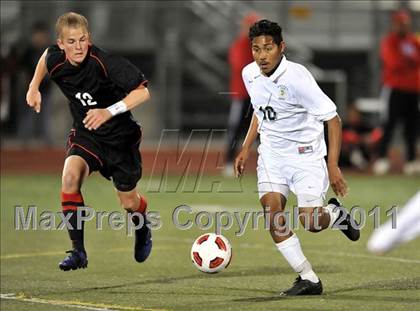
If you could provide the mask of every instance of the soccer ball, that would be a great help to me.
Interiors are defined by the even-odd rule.
[[[216,273],[222,270],[228,266],[231,260],[232,252],[231,245],[228,239],[222,235],[218,235],[213,233],[207,233],[202,235],[196,239],[192,246],[191,253],[191,258],[194,265],[201,271],[207,273]]]

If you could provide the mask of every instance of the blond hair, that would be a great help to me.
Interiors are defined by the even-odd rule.
[[[76,28],[81,27],[85,28],[86,31],[89,32],[88,20],[82,15],[77,13],[71,12],[69,12],[62,15],[57,19],[56,26],[56,33],[58,37],[61,37],[62,33],[64,27],[71,27]]]

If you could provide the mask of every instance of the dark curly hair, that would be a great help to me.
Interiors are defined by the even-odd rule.
[[[256,37],[264,35],[273,37],[273,41],[278,45],[283,41],[282,32],[282,28],[275,22],[270,21],[265,19],[264,19],[257,22],[253,25],[251,27],[249,31],[249,38],[251,42]]]

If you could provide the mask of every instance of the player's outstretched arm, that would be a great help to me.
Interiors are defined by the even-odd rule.
[[[336,195],[346,196],[348,190],[346,182],[339,168],[338,163],[340,153],[342,132],[341,120],[339,116],[337,115],[331,119],[327,121],[328,129],[328,138],[329,142],[328,153],[328,163],[327,163],[330,182],[332,188]]]
[[[240,151],[236,157],[234,163],[234,169],[235,175],[237,178],[241,176],[244,170],[245,164],[249,156],[250,149],[258,134],[258,121],[255,114],[254,113],[246,136],[244,142]]]
[[[47,73],[47,68],[45,59],[47,54],[47,49],[41,56],[36,67],[33,77],[29,85],[26,97],[27,104],[38,113],[41,111],[41,95],[39,91],[39,87],[42,81]]]
[[[140,87],[130,92],[123,100],[127,107],[127,110],[131,110],[149,100],[151,96],[149,91],[147,87],[141,86]]]
[[[113,105],[105,109],[92,109],[88,111],[85,118],[83,122],[86,128],[90,130],[95,130],[114,116],[127,111],[131,110],[145,102],[150,99],[150,94],[147,88],[141,85],[140,87],[131,91],[124,99]]]

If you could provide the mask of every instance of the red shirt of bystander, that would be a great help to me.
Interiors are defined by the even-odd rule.
[[[230,85],[231,97],[234,99],[246,99],[249,97],[242,79],[242,69],[247,65],[253,61],[252,51],[251,50],[249,38],[246,36],[241,36],[234,41],[229,50],[229,62],[231,69]]]
[[[249,98],[248,94],[242,79],[242,70],[245,66],[254,61],[252,53],[250,41],[248,37],[249,29],[254,23],[262,18],[255,12],[250,12],[241,20],[241,31],[239,36],[233,42],[230,47],[228,55],[228,59],[230,66],[230,86],[231,98],[235,100],[244,100]]]
[[[412,33],[406,30],[401,31],[401,27],[406,27],[406,25],[410,23],[410,18],[404,11],[394,13],[393,20],[395,30],[389,33],[381,42],[381,56],[383,63],[383,73],[382,75],[384,84],[391,88],[409,92],[420,92],[420,40]]]

